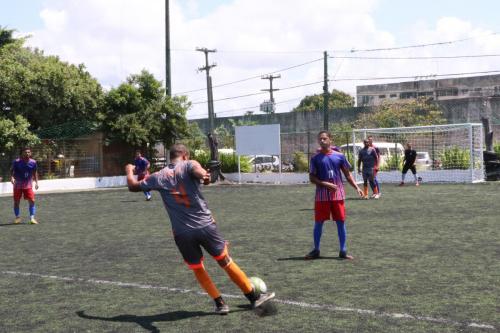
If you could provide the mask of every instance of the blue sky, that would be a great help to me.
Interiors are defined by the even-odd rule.
[[[185,93],[194,104],[187,116],[194,117],[206,115],[206,97],[204,76],[195,70],[204,63],[203,55],[194,51],[197,46],[216,48],[218,52],[210,55],[210,60],[219,64],[212,71],[214,84],[231,82],[251,77],[256,78],[214,89],[215,108],[225,115],[240,114],[245,111],[258,111],[258,106],[267,96],[257,93],[268,86],[259,76],[322,57],[322,51],[347,50],[354,48],[381,48],[464,39],[468,42],[426,48],[370,53],[377,56],[440,56],[482,54],[500,54],[500,21],[497,17],[500,10],[500,1],[488,0],[422,0],[418,1],[382,0],[170,0],[171,19],[172,87],[174,93]],[[161,80],[165,79],[164,47],[164,0],[0,0],[0,25],[32,36],[26,43],[71,63],[83,63],[89,71],[107,89],[117,86],[129,76],[145,68]],[[423,77],[438,74],[500,70],[499,58],[489,58],[421,61],[347,60],[331,59],[328,76],[333,79],[398,76]],[[307,85],[323,78],[321,61],[280,72],[282,78],[275,81],[275,88],[302,86],[296,89],[282,89],[275,94],[278,112],[285,112],[296,106],[302,96],[321,92],[321,85]],[[387,82],[346,80],[331,83],[333,87],[354,95],[358,84],[371,84]],[[244,98],[231,98],[239,95],[250,95]]]

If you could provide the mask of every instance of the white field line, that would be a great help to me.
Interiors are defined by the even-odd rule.
[[[314,309],[325,310],[333,312],[350,312],[362,315],[369,315],[377,317],[386,317],[396,319],[403,319],[437,323],[449,325],[454,325],[493,330],[497,329],[493,325],[474,322],[460,322],[444,318],[437,318],[426,316],[421,316],[404,313],[392,313],[338,306],[326,304],[317,304],[281,299],[272,300],[277,303],[305,308]],[[187,289],[158,286],[148,284],[132,283],[95,279],[88,279],[72,277],[65,277],[59,276],[26,272],[10,271],[0,271],[1,274],[14,276],[33,277],[44,278],[61,281],[83,283],[98,285],[108,285],[120,287],[124,287],[142,289],[155,290],[178,293],[187,293],[199,295],[206,295],[206,293],[199,291]],[[243,298],[243,296],[228,294],[222,294],[227,298]]]

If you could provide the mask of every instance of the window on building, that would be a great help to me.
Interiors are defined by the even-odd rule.
[[[458,96],[458,89],[456,88],[450,88],[446,89],[443,89],[437,90],[437,95],[440,96]]]
[[[461,92],[462,95],[464,95],[469,93],[469,89],[462,89]]]
[[[414,92],[403,92],[400,94],[400,98],[402,99],[406,99],[415,98],[417,97],[417,93],[413,91]]]
[[[379,99],[383,99],[386,98],[386,95],[379,95],[378,97]]]
[[[398,96],[398,94],[390,94],[390,98],[397,98]]]
[[[418,92],[418,96],[421,97],[433,96],[435,94],[431,91],[426,91],[428,92]]]

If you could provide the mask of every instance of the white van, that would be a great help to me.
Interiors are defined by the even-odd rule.
[[[396,154],[400,156],[402,160],[404,156],[404,149],[403,145],[399,143],[389,142],[374,142],[373,145],[379,149],[380,155],[380,165],[383,165],[385,161]],[[360,143],[350,144],[346,144],[341,146],[341,151],[345,154],[352,154],[354,145],[354,151],[356,155],[356,159],[359,152],[364,146],[362,142]]]

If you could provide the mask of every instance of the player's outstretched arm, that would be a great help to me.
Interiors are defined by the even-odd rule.
[[[140,182],[135,179],[134,174],[135,166],[131,164],[127,164],[125,168],[126,175],[127,179],[127,184],[129,191],[134,192],[138,192],[142,191],[141,187],[140,186]]]
[[[195,177],[201,180],[202,180],[203,184],[206,185],[210,184],[210,173],[205,170],[200,164],[200,163],[194,160],[191,160],[192,168],[192,172]]]
[[[358,186],[354,180],[348,168],[344,166],[342,166],[341,169],[350,185],[357,191],[358,195],[362,197],[363,196],[363,192]]]

